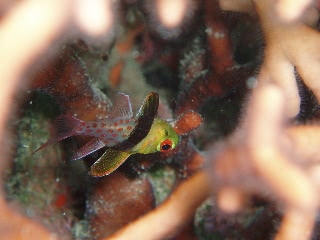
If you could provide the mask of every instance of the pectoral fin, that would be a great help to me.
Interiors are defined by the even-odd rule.
[[[98,177],[104,176],[109,174],[116,170],[120,165],[124,163],[126,159],[130,156],[130,153],[122,151],[120,151],[109,148],[106,151],[91,167],[91,169],[89,173],[91,176]]]

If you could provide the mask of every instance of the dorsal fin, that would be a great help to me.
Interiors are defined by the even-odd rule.
[[[157,115],[159,103],[159,98],[158,94],[154,92],[150,92],[146,97],[136,117],[136,123],[137,121],[135,128],[132,130],[128,139],[114,147],[115,149],[122,150],[130,149],[140,142],[141,140],[147,136],[150,130],[154,120]]]
[[[133,116],[131,104],[129,96],[123,93],[119,93],[113,103],[113,107],[112,108],[111,113],[109,116],[109,118],[113,120],[117,120],[119,118],[126,118],[124,119],[130,118]]]
[[[141,118],[145,118],[146,119],[150,118],[154,119],[157,115],[159,103],[159,97],[158,93],[152,92],[150,92],[146,97],[138,112],[136,117],[137,119]],[[151,128],[151,125],[150,126]]]

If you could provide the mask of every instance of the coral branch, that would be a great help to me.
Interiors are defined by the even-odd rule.
[[[280,0],[282,1],[277,1],[275,4],[276,10],[283,21],[287,21],[287,22],[296,20],[297,19],[300,17],[305,9],[310,6],[313,1],[311,0],[299,0],[292,2],[293,1],[284,0]]]
[[[161,0],[157,0],[156,3],[158,13],[160,20],[166,27],[170,28],[174,28],[176,27],[180,24],[184,17],[186,10],[187,10],[188,0],[179,0],[175,1]]]
[[[221,8],[222,9],[226,11],[230,11],[243,12],[247,13],[248,12],[253,12],[254,10],[254,6],[252,2],[252,0],[241,0],[243,1],[235,0],[219,0],[219,4]]]
[[[260,176],[267,181],[270,186],[280,198],[284,199],[289,205],[308,212],[312,212],[317,204],[317,198],[314,191],[314,187],[310,182],[306,174],[302,172],[298,166],[294,166],[286,156],[284,156],[284,152],[277,146],[288,147],[276,140],[282,135],[282,129],[283,115],[285,102],[282,93],[278,89],[270,87],[258,89],[253,97],[252,104],[248,107],[255,115],[249,113],[248,122],[250,125],[248,133],[248,143],[249,149],[253,162],[253,166]],[[286,175],[279,174],[280,169],[286,169]],[[295,188],[288,188],[289,185],[295,186]],[[268,129],[260,127],[268,125]],[[268,103],[264,99],[270,99]],[[287,139],[283,139],[284,143]]]
[[[314,225],[315,218],[316,212],[306,214],[294,208],[292,209],[289,208],[284,215],[282,223],[278,233],[277,234],[275,238],[275,240],[293,240],[306,239],[310,239]]]
[[[7,203],[5,203],[1,196],[0,203],[1,210],[0,225],[0,230],[1,238],[10,240],[14,239],[39,240],[53,240],[57,239],[55,235],[48,232],[44,227],[37,223],[19,215],[14,211],[8,208]]]
[[[131,179],[122,172],[116,171],[107,178],[102,178],[93,188],[92,194],[89,198],[87,206],[88,218],[90,222],[90,231],[92,239],[99,239],[112,234],[122,227],[150,211],[154,208],[155,203],[151,185],[148,179],[143,179],[137,178]]]
[[[20,79],[21,75],[28,65],[38,57],[40,53],[47,49],[56,39],[57,35],[61,33],[68,19],[68,9],[69,1],[64,2],[60,1],[45,1],[40,4],[33,1],[23,1],[15,9],[6,16],[1,25],[1,30],[0,47],[2,52],[1,63],[1,80],[0,84],[1,89],[6,89],[1,96],[1,103],[5,106],[9,106],[12,94],[17,85],[17,81]],[[1,116],[2,127],[7,115],[7,110],[3,109]],[[33,15],[33,19],[29,17]],[[24,32],[20,30],[24,28]]]
[[[91,82],[90,78],[85,67],[80,59],[73,50],[67,47],[64,47],[61,53],[58,57],[54,57],[47,62],[43,70],[38,72],[34,77],[32,82],[30,88],[34,90],[40,90],[44,91],[55,98],[66,114],[75,115],[84,120],[95,120],[101,118],[105,118],[108,114],[111,106],[110,102],[104,93],[90,84]]]
[[[0,85],[1,92],[0,97],[1,105],[0,128],[0,133],[1,139],[7,139],[4,132],[5,126],[9,113],[13,112],[12,108],[13,96],[17,91],[18,87],[26,85],[21,81],[24,77],[23,75],[29,66],[42,54],[55,44],[61,44],[62,38],[72,19],[73,15],[71,9],[78,3],[70,1],[50,1],[13,1],[10,11],[1,19],[0,32],[1,32],[0,43],[1,57],[0,74],[1,78]],[[20,215],[8,208],[5,198],[1,193],[0,200],[1,207],[0,222],[0,227],[1,237],[7,239],[56,239],[57,236],[48,232],[45,228],[31,220]],[[2,142],[0,151],[2,156],[1,173],[3,176],[3,170],[8,164],[8,154]]]
[[[104,240],[118,239],[116,240],[124,239],[128,240],[133,239],[150,239],[148,240],[164,239],[175,235],[192,216],[199,205],[208,197],[210,192],[206,173],[202,172],[199,172],[181,184],[170,196],[170,197],[155,210],[146,215],[135,222],[128,225],[111,236]]]
[[[111,29],[114,22],[114,17],[112,11],[112,2],[110,1],[98,0],[94,2],[87,0],[78,0],[78,4],[75,5],[75,19],[80,28],[83,32],[87,32],[89,35],[96,36],[100,36],[104,33],[110,32],[110,28]]]
[[[178,135],[183,135],[187,134],[191,131],[197,128],[202,123],[202,119],[200,115],[197,113],[192,111],[188,111],[180,116],[178,118],[173,124],[174,129]]]
[[[277,18],[281,21],[285,23],[297,21],[301,16],[306,9],[312,4],[313,0],[300,0],[294,1],[282,0],[276,1],[272,0],[270,5],[275,13]],[[254,12],[254,5],[252,0],[219,0],[220,7],[226,11],[232,11],[250,13]]]
[[[263,85],[255,89],[248,108],[248,114],[242,130],[236,134],[230,139],[228,144],[217,150],[209,159],[213,167],[210,174],[215,191],[218,191],[219,205],[224,209],[237,210],[243,201],[243,194],[255,194],[264,195],[277,201],[278,205],[284,207],[284,219],[277,234],[275,239],[306,239],[310,238],[317,213],[319,194],[316,189],[319,179],[309,173],[318,168],[314,164],[314,154],[319,154],[318,142],[317,146],[310,144],[311,148],[307,148],[302,140],[312,136],[311,129],[319,131],[320,127],[310,126],[289,127],[285,126],[285,114],[286,110],[285,93],[278,87],[274,85]],[[223,197],[226,191],[230,193],[230,188],[237,197],[235,203]],[[300,163],[306,163],[307,160],[309,164],[307,169]],[[243,137],[243,141],[239,146],[239,136]],[[301,131],[303,127],[305,131]]]
[[[206,0],[205,7],[206,37],[202,36],[202,31],[193,41],[191,47],[185,54],[185,58],[181,62],[183,77],[177,105],[177,113],[180,114],[189,110],[197,111],[211,97],[220,97],[228,93],[233,89],[238,88],[243,88],[247,79],[253,74],[254,69],[253,65],[246,65],[242,66],[236,63],[233,56],[233,51],[229,34],[230,30],[229,25],[222,15],[222,13],[215,1]],[[208,48],[209,52],[211,53],[209,57],[203,52],[202,48]],[[208,58],[211,63],[208,64]]]
[[[255,4],[255,9],[259,17],[265,38],[266,44],[264,62],[261,69],[261,74],[265,76],[259,78],[264,82],[269,81],[276,82],[286,93],[286,101],[289,107],[287,109],[289,115],[293,117],[300,111],[300,99],[294,73],[294,68],[296,68],[306,85],[312,90],[319,101],[320,99],[320,86],[316,76],[319,76],[320,72],[319,68],[309,67],[319,65],[318,55],[314,53],[320,52],[319,40],[320,42],[320,34],[316,31],[305,25],[302,18],[296,19],[310,3],[310,1],[297,1],[294,3],[286,1],[279,1],[275,7],[275,1],[271,0],[265,1],[251,1]],[[287,21],[286,23],[280,20],[281,17]],[[286,8],[287,4],[290,4],[290,8]],[[280,17],[276,12],[278,8]],[[316,20],[319,15],[317,14]],[[308,36],[306,39],[304,36]]]
[[[1,58],[0,73],[1,78],[0,85],[1,92],[0,96],[1,106],[0,129],[1,139],[5,139],[5,135],[4,131],[9,112],[12,112],[12,105],[13,95],[17,90],[17,86],[21,81],[22,75],[26,68],[31,63],[55,41],[62,32],[69,18],[68,9],[70,1],[22,1],[5,17],[1,23],[0,30],[1,34],[0,41]],[[7,239],[19,239],[23,236],[24,239],[52,239],[52,235],[48,233],[45,229],[32,221],[18,215],[9,209],[4,201],[5,197],[2,195],[0,199],[1,204],[0,227],[1,236]],[[7,153],[2,142],[1,149],[2,162],[6,163],[8,159]],[[26,235],[20,235],[27,229]],[[1,164],[3,167],[7,164]]]

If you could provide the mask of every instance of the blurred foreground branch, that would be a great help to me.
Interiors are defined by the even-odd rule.
[[[266,40],[265,60],[258,78],[258,87],[253,90],[253,95],[248,105],[242,126],[228,139],[214,145],[206,152],[207,168],[197,173],[179,185],[167,200],[155,210],[120,230],[108,239],[162,239],[171,237],[177,233],[186,222],[191,219],[198,206],[213,192],[216,196],[219,207],[228,212],[238,211],[245,205],[246,199],[253,195],[258,195],[275,202],[284,215],[276,239],[310,239],[318,210],[320,177],[319,162],[320,129],[319,125],[289,126],[287,118],[297,113],[300,101],[294,75],[295,66],[308,87],[313,90],[316,97],[320,99],[318,79],[319,74],[319,60],[317,56],[319,48],[319,33],[305,24],[299,17],[306,8],[310,5],[310,1],[298,1],[290,11],[286,7],[289,1],[279,1],[274,9],[275,1],[244,1],[232,10],[255,11],[259,16]],[[62,44],[69,37],[74,37],[80,34],[89,34],[89,38],[99,36],[104,36],[111,31],[113,20],[111,3],[107,1],[92,2],[88,0],[68,1],[30,1],[17,2],[3,18],[0,26],[0,49],[1,53],[0,76],[0,112],[0,134],[2,141],[6,138],[5,125],[12,108],[13,97],[19,86],[23,84],[24,72],[40,55],[48,51],[51,46]],[[53,239],[57,237],[38,224],[18,214],[7,206],[5,194],[1,192],[0,199],[0,235],[7,239]],[[2,173],[10,162],[3,143],[0,148]],[[276,11],[283,14],[283,22],[271,21]],[[181,15],[178,20],[169,23],[174,25],[183,20]],[[221,0],[219,4],[227,10],[226,2]],[[182,5],[186,7],[186,1],[181,1]]]
[[[81,23],[79,18],[75,19],[73,10],[78,8],[81,1],[57,1],[53,0],[39,1],[29,0],[31,1],[17,1],[2,18],[0,29],[0,49],[1,53],[0,62],[0,87],[1,91],[0,98],[0,135],[2,140],[0,152],[2,157],[1,162],[1,173],[10,163],[10,159],[8,159],[8,151],[3,143],[6,138],[5,128],[7,119],[12,112],[13,104],[13,97],[16,93],[18,88],[25,85],[23,75],[29,66],[42,54],[46,52],[55,44],[62,43],[66,36],[66,31],[73,24],[77,24],[81,29]],[[20,215],[8,208],[3,191],[1,188],[0,203],[0,234],[2,239],[55,239],[56,235],[50,233],[38,224]],[[105,15],[98,15],[94,12],[90,12],[90,9],[82,9],[82,13],[86,12],[85,16],[100,16],[100,24],[105,24]],[[102,34],[110,29],[102,27],[94,34]],[[100,4],[100,6],[103,10],[104,2],[100,0],[100,3],[92,3],[92,5]],[[93,21],[87,19],[89,23]],[[77,30],[73,32],[77,34]]]

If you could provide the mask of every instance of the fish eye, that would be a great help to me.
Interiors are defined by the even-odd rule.
[[[174,145],[171,139],[167,139],[163,141],[158,145],[158,148],[157,146],[158,151],[162,152],[166,152],[174,148],[176,146],[172,146]]]

